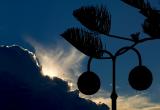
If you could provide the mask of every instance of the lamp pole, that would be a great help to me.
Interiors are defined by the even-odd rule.
[[[117,98],[118,96],[116,92],[116,57],[113,57],[112,60],[112,69],[113,67],[112,74],[113,72],[112,77],[112,91],[111,95],[112,103],[112,110],[116,110],[117,106]]]

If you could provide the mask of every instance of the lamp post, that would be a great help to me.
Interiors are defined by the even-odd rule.
[[[138,58],[139,63],[138,66],[139,68],[140,66],[142,70],[140,71],[144,73],[145,75],[142,77],[146,79],[145,80],[141,79],[141,83],[140,86],[135,84],[134,89],[139,90],[143,90],[148,89],[152,82],[152,75],[150,71],[148,69],[146,72],[146,68],[142,68],[145,66],[142,66],[142,61],[141,56],[138,50],[135,48],[131,46],[132,47],[124,47],[119,49],[114,55],[110,52],[106,50],[102,50],[101,52],[103,52],[109,55],[110,56],[103,59],[111,59],[112,61],[112,91],[111,95],[112,103],[112,110],[117,110],[117,99],[118,95],[116,91],[116,61],[117,57],[125,53],[124,52],[124,51],[133,50],[136,54]],[[88,73],[92,70],[90,68],[91,66],[91,62],[93,58],[91,56],[88,61],[88,64],[87,69]],[[83,89],[83,86],[85,86],[78,83],[79,90]],[[130,76],[129,80],[131,83],[131,87],[132,85],[133,79],[132,78],[131,80],[132,76]],[[98,90],[96,89],[100,86],[96,87],[96,84],[94,87],[95,89],[93,90]],[[85,93],[89,94],[91,93],[86,93],[88,92],[92,92],[89,90],[88,91]],[[89,81],[90,78],[88,77],[89,78],[85,81]],[[136,78],[134,80],[135,81],[138,79]],[[82,79],[78,78],[80,79],[78,80],[84,80]],[[135,73],[134,73],[132,74],[137,74]],[[98,92],[96,91],[95,91],[93,92]],[[86,74],[87,76],[87,73],[85,73]]]

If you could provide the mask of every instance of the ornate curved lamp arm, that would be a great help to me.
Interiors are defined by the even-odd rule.
[[[133,48],[137,45],[141,43],[143,43],[147,41],[155,40],[160,39],[160,38],[146,38],[142,39],[137,42],[136,42],[130,46],[127,46]],[[119,54],[118,56],[123,54],[129,50],[131,50],[129,48],[120,53]]]
[[[142,39],[137,42],[136,42],[133,44],[127,47],[131,47],[129,48],[128,48],[118,53],[120,54],[116,55],[119,56],[125,53],[130,50],[130,49],[135,47],[137,45],[145,42],[148,41],[160,39],[160,38],[146,38]],[[101,59],[113,59],[110,57],[100,57],[102,58],[98,58]]]
[[[142,59],[139,51],[135,48],[131,46],[132,47],[124,47],[120,49],[116,52],[115,57],[119,56],[122,52],[123,54],[123,51],[130,50],[132,50],[137,54],[138,58],[140,67],[142,64]]]
[[[103,59],[112,59],[112,61],[114,57],[112,53],[106,50],[101,50],[99,51],[107,54],[110,56],[102,58]],[[91,71],[90,70],[91,65],[90,67],[91,63],[91,62],[93,58],[94,57],[90,57],[88,61],[87,67],[87,71]]]

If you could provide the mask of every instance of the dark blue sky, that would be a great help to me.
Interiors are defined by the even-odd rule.
[[[107,6],[110,11],[112,16],[112,20],[111,33],[116,34],[123,36],[128,36],[132,33],[142,31],[141,24],[143,23],[144,17],[138,13],[138,10],[129,6],[125,4],[120,1],[114,0],[70,0],[68,1],[62,0],[5,0],[0,0],[0,45],[6,45],[17,44],[25,47],[31,49],[33,48],[26,41],[28,36],[32,38],[38,42],[43,45],[51,45],[55,42],[62,40],[60,34],[70,27],[83,27],[72,15],[72,11],[82,6],[102,4],[105,6]],[[144,92],[155,101],[159,101],[160,96],[154,94],[159,94],[160,90],[160,71],[159,66],[160,68],[160,60],[159,55],[160,57],[159,46],[160,46],[159,41],[153,41],[137,46],[141,53],[143,58],[144,65],[148,66],[153,73],[154,77],[154,81],[153,84],[149,90]],[[134,53],[128,51],[128,53],[119,58],[117,64],[117,72],[118,88],[119,86],[118,92],[122,95],[135,95],[137,92],[130,87],[127,82],[128,78],[128,74],[131,69],[138,64],[137,57]],[[110,85],[111,81],[111,63],[109,60],[103,61],[97,61],[97,60],[93,62],[93,70],[98,73],[102,80],[102,87],[107,91],[111,89]],[[120,46],[129,44],[128,42],[112,39],[106,37],[105,41],[109,49],[114,52],[116,48]],[[158,5],[156,4],[160,2],[157,0],[150,0],[152,5],[159,8],[160,4]],[[64,45],[70,46],[70,44],[61,44]]]

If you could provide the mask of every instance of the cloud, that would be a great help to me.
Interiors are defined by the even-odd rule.
[[[35,53],[38,58],[40,63],[42,67],[42,71],[43,75],[46,75],[50,77],[58,77],[69,82],[70,85],[72,90],[78,89],[76,85],[78,77],[82,72],[81,67],[81,64],[85,58],[85,55],[83,54],[73,47],[69,47],[69,48],[64,47],[60,41],[58,42],[62,45],[55,44],[49,47],[44,46],[35,41],[36,40],[31,39],[27,39],[27,40],[35,49]]]
[[[160,104],[158,103],[152,102],[147,96],[141,95],[134,95],[132,96],[119,96],[117,102],[117,109],[120,110],[160,110]],[[107,97],[94,97],[90,100],[92,100],[97,103],[102,103],[102,102],[106,104],[110,107],[111,107],[111,99]]]
[[[84,109],[91,110],[107,110],[108,108],[106,105],[102,104],[97,104],[89,100],[84,99],[79,97],[79,92],[77,91],[69,91],[69,87],[67,82],[61,79],[56,77],[52,78],[45,76],[43,76],[41,72],[41,68],[35,55],[27,50],[18,46],[0,46],[0,110],[86,110]]]

